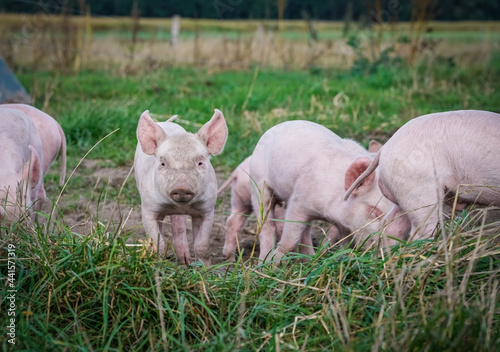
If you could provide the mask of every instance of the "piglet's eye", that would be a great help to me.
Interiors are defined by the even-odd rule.
[[[160,165],[164,167],[165,167],[165,162],[161,162]]]
[[[198,166],[202,166],[203,164],[203,163],[201,160],[199,163],[198,161]]]

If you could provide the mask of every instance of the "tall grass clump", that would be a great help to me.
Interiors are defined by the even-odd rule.
[[[476,225],[462,217],[449,222],[437,240],[418,241],[393,247],[388,251],[332,248],[322,247],[304,263],[302,255],[290,254],[279,269],[274,270],[270,264],[254,264],[239,257],[236,263],[223,263],[207,269],[196,262],[187,267],[176,264],[173,257],[159,258],[144,249],[141,244],[127,244],[127,236],[98,222],[87,237],[76,234],[54,215],[49,224],[32,227],[24,221],[1,227],[1,277],[6,278],[7,244],[13,244],[16,249],[16,350],[54,351],[59,350],[111,351],[190,350],[194,351],[317,350],[425,350],[432,351],[457,350],[494,351],[500,342],[499,295],[500,268],[499,233],[500,223]],[[12,347],[2,335],[2,348],[7,351]],[[0,324],[8,325],[8,315],[2,314]]]

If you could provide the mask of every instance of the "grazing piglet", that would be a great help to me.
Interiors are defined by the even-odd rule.
[[[0,220],[4,219],[10,223],[20,218],[23,212],[27,210],[29,215],[33,215],[32,208],[39,210],[45,198],[45,192],[43,188],[43,157],[41,153],[42,149],[40,138],[33,123],[25,114],[19,111],[0,107],[0,157]]]
[[[274,204],[278,201],[286,201],[285,223],[282,236],[274,253],[270,254],[275,242],[275,224],[269,221],[264,225],[260,234],[260,259],[264,260],[273,256],[277,264],[284,253],[295,250],[301,242],[300,250],[306,254],[310,254],[314,252],[308,230],[313,219],[325,220],[336,225],[338,239],[343,239],[352,232],[357,243],[361,243],[372,233],[381,228],[381,217],[393,207],[393,203],[384,198],[376,182],[378,176],[374,175],[368,179],[355,192],[355,196],[345,203],[342,198],[345,191],[370,164],[372,160],[372,154],[354,141],[343,139],[321,125],[307,121],[290,121],[279,124],[267,131],[260,139],[252,155],[249,173],[263,193],[262,203],[269,209],[269,218],[273,218]],[[262,199],[256,194],[252,193],[252,203],[257,210]]]
[[[455,210],[463,210],[468,204],[491,205],[500,206],[500,115],[491,112],[472,110],[463,110],[429,114],[413,119],[400,128],[381,149],[370,166],[353,184],[346,193],[344,198],[348,199],[354,189],[371,177],[377,166],[380,172],[379,185],[384,195],[396,204],[391,214],[406,213],[409,219],[407,230],[411,230],[411,238],[422,239],[432,236],[438,224],[440,209],[445,205],[453,205],[456,196]]]
[[[62,129],[55,119],[44,112],[32,106],[24,104],[1,104],[0,108],[7,108],[21,111],[29,117],[35,126],[40,137],[42,145],[43,157],[43,174],[46,174],[50,166],[56,158],[61,150],[61,163],[60,184],[63,186],[66,172],[66,141],[64,133]]]
[[[137,130],[138,145],[135,156],[135,175],[142,203],[142,219],[146,233],[154,242],[160,254],[165,252],[165,242],[161,235],[164,216],[169,215],[172,228],[174,249],[179,262],[185,264],[190,263],[191,259],[186,234],[186,215],[191,215],[195,257],[202,260],[206,266],[211,265],[207,255],[210,233],[213,225],[214,207],[217,196],[217,184],[215,172],[210,162],[210,155],[217,155],[223,150],[228,134],[227,126],[221,111],[215,109],[214,115],[196,134],[188,133],[179,125],[171,122],[173,118],[165,122],[154,123],[147,110],[141,116]]]

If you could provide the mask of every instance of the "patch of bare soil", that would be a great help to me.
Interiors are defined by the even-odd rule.
[[[64,215],[60,217],[75,233],[86,235],[91,233],[96,226],[108,226],[107,231],[111,233],[130,234],[129,242],[138,244],[147,237],[142,225],[140,197],[135,185],[135,178],[130,166],[126,167],[111,168],[101,166],[103,161],[95,160],[84,160],[69,182],[68,186],[57,203],[57,209]],[[221,253],[225,239],[226,220],[230,213],[230,190],[228,189],[220,198],[216,205],[214,223],[210,240],[210,250],[213,263],[219,263],[225,260]],[[240,246],[248,258],[254,245],[257,225],[255,219],[249,218],[238,237]],[[193,242],[191,231],[191,221],[188,216],[188,241],[190,245],[191,253],[194,257]],[[164,227],[164,237],[172,239],[168,216],[164,219],[168,225]],[[215,170],[219,186],[225,181],[226,177],[222,172]],[[322,236],[322,232],[316,229],[313,233],[313,241],[316,245]],[[49,200],[43,204],[42,211],[49,213],[53,203]],[[55,201],[58,195],[47,192],[48,198]],[[123,186],[124,191],[117,201],[116,195]],[[254,257],[259,255],[259,247],[257,242]],[[81,188],[79,190],[73,185],[73,179],[79,180],[75,183]],[[174,255],[170,248],[170,255]]]

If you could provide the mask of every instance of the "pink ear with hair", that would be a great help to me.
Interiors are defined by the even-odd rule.
[[[355,159],[348,169],[346,173],[345,180],[345,190],[348,190],[351,186],[363,173],[369,166],[372,162],[370,158],[366,157],[360,157]],[[371,173],[371,174],[367,176],[361,184],[352,192],[355,196],[363,193],[369,190],[374,181],[375,173]]]
[[[166,139],[167,135],[160,126],[153,121],[149,114],[149,110],[145,110],[142,114],[140,118],[137,130],[137,137],[142,148],[143,152],[149,155],[153,155],[156,151],[160,143]]]
[[[196,134],[202,141],[207,147],[208,153],[211,155],[215,155],[220,153],[223,149],[227,139],[228,131],[226,123],[223,115],[221,111],[215,108],[215,112],[212,118],[204,125],[200,129]]]
[[[368,151],[371,153],[376,153],[381,149],[383,145],[380,143],[374,140],[371,140],[369,146]]]

